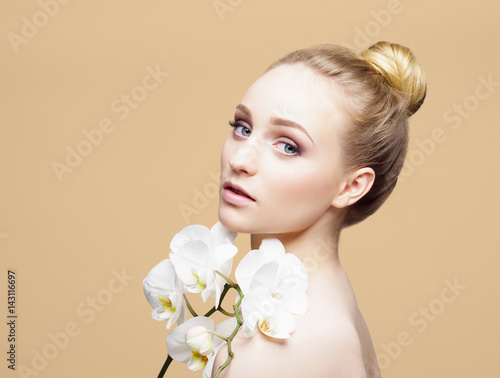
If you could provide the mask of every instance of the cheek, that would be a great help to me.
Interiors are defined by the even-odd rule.
[[[334,196],[334,182],[332,177],[328,178],[324,173],[324,169],[310,166],[309,169],[296,169],[287,172],[283,171],[279,174],[267,177],[266,192],[270,194],[263,197],[266,199],[265,203],[261,203],[264,214],[261,215],[262,221],[275,232],[289,232],[302,230],[317,221],[329,208]]]
[[[329,203],[334,196],[335,185],[336,183],[334,176],[326,173],[326,169],[316,166],[308,166],[298,167],[288,172],[275,172],[269,177],[275,189],[274,194],[278,202],[286,202],[291,203],[295,206],[309,206],[315,208],[316,206],[324,206]]]

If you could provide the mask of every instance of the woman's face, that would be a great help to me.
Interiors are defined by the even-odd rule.
[[[331,206],[332,201],[338,193],[343,175],[339,137],[341,128],[346,124],[346,116],[338,107],[335,100],[339,95],[328,81],[302,64],[280,65],[262,76],[249,88],[236,108],[233,127],[223,146],[221,156],[221,186],[219,202],[219,219],[225,227],[233,231],[253,234],[278,233],[301,231],[319,220]],[[251,198],[236,194],[231,188],[224,189],[228,182],[246,192]]]

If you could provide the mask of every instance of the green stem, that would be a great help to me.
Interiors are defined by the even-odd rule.
[[[219,274],[220,276],[226,280],[231,287],[236,288],[238,285],[235,283],[228,277],[222,273],[216,270],[215,273]]]
[[[214,305],[204,316],[207,317],[211,316],[213,313],[217,311],[217,310]]]
[[[220,374],[227,366],[230,362],[232,358],[233,354],[229,354],[227,359],[223,365],[221,365],[217,372],[215,376],[215,378],[218,378]]]
[[[235,313],[238,325],[240,326],[243,324],[243,320],[240,317],[239,310],[243,297],[242,293],[239,300],[234,307]],[[234,334],[236,334],[235,331]]]
[[[241,290],[239,286],[240,285],[236,285],[236,287],[235,288],[240,296],[240,301],[241,303],[241,299],[245,296],[244,295]]]
[[[158,378],[163,378],[165,373],[167,370],[169,366],[173,359],[172,358],[169,354],[158,376]]]
[[[228,357],[224,364],[220,366],[216,373],[215,378],[218,378],[222,371],[227,367],[231,360],[234,354],[232,351],[232,347],[231,343],[233,339],[236,335],[243,322],[239,315],[239,307],[241,304],[243,298],[242,294],[238,302],[234,306],[237,322],[237,324],[231,335],[227,338],[228,356]]]
[[[214,306],[203,316],[208,317],[211,315],[216,311],[221,308],[221,305],[224,298],[227,293],[231,287],[230,285],[226,283],[220,297],[219,302],[219,307],[217,308]],[[231,316],[233,316],[232,314]]]
[[[209,330],[206,331],[210,333],[211,333],[216,336],[225,341],[229,340],[225,337],[213,331]]]
[[[221,312],[223,314],[230,317],[234,317],[235,315],[235,313],[231,313],[225,310],[219,306],[219,308],[217,310]]]
[[[197,317],[198,316],[192,307],[188,300],[186,296],[186,294],[183,295],[186,303],[186,305],[193,317]]]
[[[226,283],[223,289],[223,293],[222,291],[219,301],[219,307],[222,302],[225,296],[231,287],[230,285]]]

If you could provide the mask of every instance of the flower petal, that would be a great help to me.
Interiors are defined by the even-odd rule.
[[[214,271],[218,271],[224,275],[229,276],[232,266],[233,261],[233,257],[237,251],[237,247],[232,245],[227,244],[227,245],[217,247],[213,252],[212,256],[212,260],[210,266],[211,271],[213,274],[210,281],[210,288],[214,290],[209,294],[216,298],[216,308],[219,304],[219,301],[222,290],[227,281],[222,277]],[[211,285],[213,281],[214,285]]]
[[[270,337],[277,338],[289,338],[291,333],[295,330],[295,319],[286,308],[283,304],[282,306],[276,306],[274,315],[278,319],[278,323],[277,332]]]
[[[175,235],[170,244],[171,251],[176,252],[183,247],[186,242],[193,240],[199,240],[203,242],[208,246],[210,246],[210,232],[208,228],[202,225],[190,225],[181,230],[180,232]]]
[[[192,371],[195,371],[203,369],[206,367],[209,358],[197,352],[192,352],[192,358],[189,360],[188,365],[188,369]]]
[[[268,290],[263,288],[260,288],[245,295],[241,303],[241,307],[244,322],[243,327],[243,333],[248,337],[254,334],[258,322],[261,318],[272,315],[275,310],[275,305]]]
[[[208,246],[200,240],[193,240],[184,244],[182,248],[175,252],[172,251],[169,255],[179,279],[184,283],[189,286],[195,285],[197,278],[192,273],[193,269],[197,270],[199,268],[206,267],[209,253]]]
[[[263,288],[260,288],[245,295],[242,301],[241,307],[244,321],[243,328],[243,332],[247,337],[251,337],[257,328],[266,335],[275,338],[288,338],[295,328],[295,320],[286,307],[285,302],[274,301],[269,291]]]
[[[231,244],[233,243],[238,233],[228,230],[219,220],[210,230],[211,247],[214,248],[220,245],[228,243]]]
[[[242,328],[243,332],[244,335],[248,338],[252,337],[256,332],[257,326],[256,328],[256,324],[243,324]]]
[[[225,244],[216,247],[212,251],[209,262],[209,266],[214,270],[218,270],[220,267],[225,266],[228,261],[232,262],[233,257],[235,256],[238,250],[236,246],[231,244]],[[229,271],[231,266],[229,265]],[[228,273],[230,272],[225,272]]]
[[[157,293],[161,291],[171,291],[176,289],[176,275],[174,267],[172,261],[168,259],[165,259],[152,268],[143,282],[143,289],[146,297],[151,296],[157,296],[150,293]]]
[[[265,252],[268,261],[280,261],[284,257],[286,252],[284,247],[280,240],[276,238],[266,238],[262,240],[259,250]]]
[[[236,317],[230,317],[230,318],[223,321],[219,323],[215,326],[215,332],[225,337],[229,337],[234,330],[237,324],[237,320]],[[224,340],[214,335],[213,342],[214,348],[220,344],[225,342]]]
[[[184,296],[177,292],[172,292],[169,297],[171,301],[173,307],[175,307],[175,310],[173,314],[169,319],[166,326],[167,329],[171,327],[171,326],[176,320],[180,326],[186,319],[186,310],[187,308]]]
[[[220,299],[223,289],[224,286],[226,282],[225,279],[218,275],[219,274],[214,273],[214,278],[215,298],[215,306],[217,309],[220,303]]]
[[[250,283],[249,291],[252,292],[260,288],[264,288],[270,290],[275,289],[275,280],[277,272],[279,268],[278,262],[274,261],[270,261],[260,267],[255,273]]]
[[[308,275],[305,267],[301,260],[296,256],[292,254],[287,253],[283,260],[282,260],[280,264],[280,268],[277,275],[277,280],[281,281],[285,279],[289,280],[291,279],[294,281],[289,281],[288,283],[291,290],[298,291],[307,289],[308,283]]]
[[[215,362],[216,357],[220,349],[226,345],[226,342],[223,342],[223,343],[214,348],[214,350],[212,354],[208,356],[208,360],[202,376],[204,378],[211,378],[212,376],[213,367]]]
[[[165,259],[153,268],[143,282],[143,288],[146,298],[152,307],[152,317],[157,320],[168,320],[167,329],[182,315],[182,310],[185,305],[183,294],[185,292],[184,288],[180,287],[176,275],[175,270],[171,261],[167,259]],[[181,323],[185,320],[185,316],[178,321]]]
[[[308,306],[308,300],[307,295],[305,291],[301,291],[293,294],[294,295],[284,295],[285,301],[288,311],[294,314],[299,315],[303,315],[307,312]]]
[[[278,333],[279,327],[279,320],[276,316],[272,315],[268,317],[262,317],[259,321],[258,326],[260,331],[264,334],[270,337],[272,337]]]
[[[243,293],[246,294],[249,290],[250,283],[256,271],[263,265],[268,261],[265,256],[264,252],[257,250],[252,250],[243,257],[238,265],[235,270],[235,276],[238,283]]]
[[[187,308],[186,301],[184,300],[181,307],[177,321],[178,326],[179,325],[183,324],[186,320],[187,314]],[[169,328],[168,324],[167,323],[167,328]]]
[[[212,353],[214,347],[212,341],[212,334],[203,326],[196,326],[189,329],[186,334],[185,337],[186,344],[190,347],[193,352],[197,352],[203,356],[206,356]]]
[[[169,354],[173,359],[184,363],[189,361],[192,358],[193,354],[185,341],[185,336],[188,330],[196,326],[204,326],[205,328],[213,330],[214,326],[213,320],[207,317],[200,316],[192,318],[173,329],[167,336],[167,349]]]

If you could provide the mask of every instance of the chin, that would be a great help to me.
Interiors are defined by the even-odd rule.
[[[219,220],[224,227],[233,232],[240,233],[245,233],[250,234],[255,231],[250,227],[248,220],[241,219],[240,217],[236,216],[225,210],[221,210],[219,207],[218,216]]]

